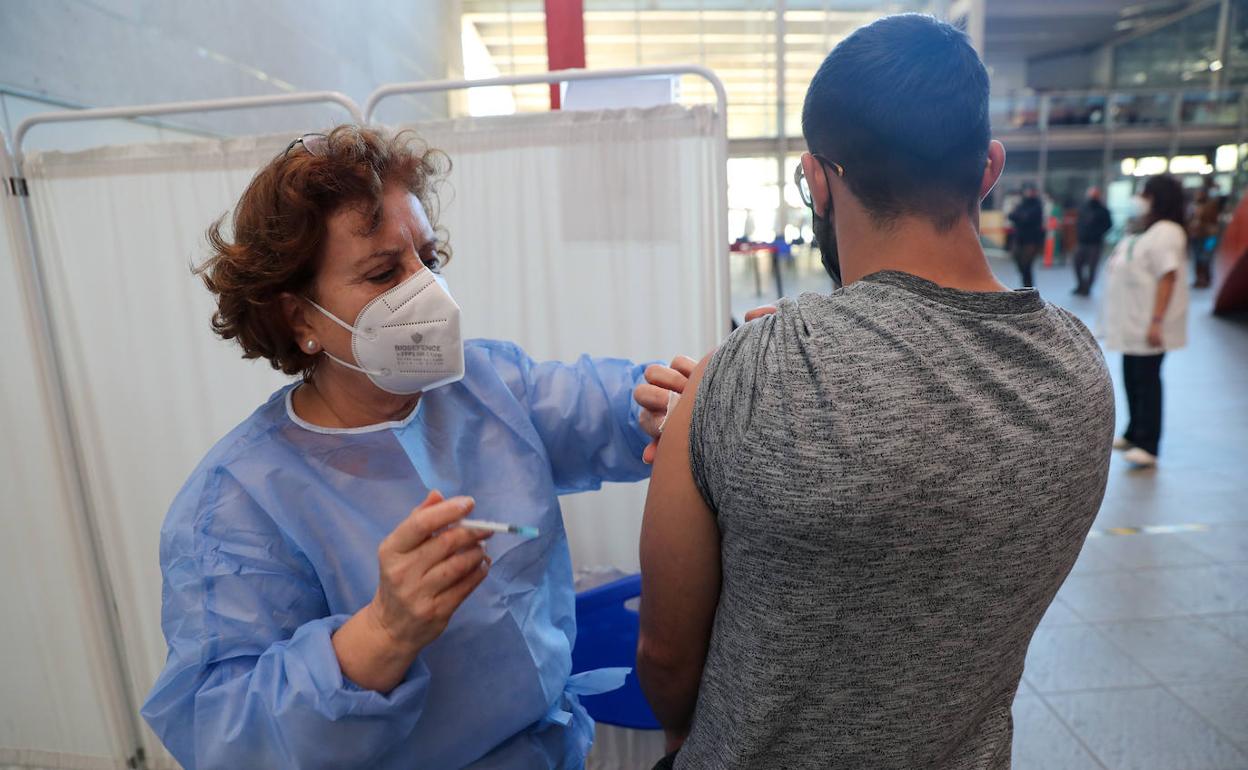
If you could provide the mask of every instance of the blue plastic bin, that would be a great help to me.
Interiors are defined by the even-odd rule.
[[[577,623],[577,640],[572,653],[573,673],[608,667],[635,667],[636,651],[639,634],[639,614],[624,605],[629,600],[641,595],[641,575],[632,575],[578,594],[576,601]],[[593,696],[581,696],[581,702],[596,722],[634,729],[656,730],[660,727],[642,692],[634,669],[621,689]]]

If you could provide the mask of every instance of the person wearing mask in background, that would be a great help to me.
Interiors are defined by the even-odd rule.
[[[1184,195],[1179,181],[1168,175],[1151,177],[1133,203],[1140,233],[1126,237],[1117,246],[1108,262],[1102,328],[1106,348],[1123,353],[1123,375],[1129,419],[1125,432],[1113,442],[1115,449],[1126,451],[1123,458],[1139,468],[1157,465],[1162,427],[1163,401],[1161,367],[1165,353],[1185,347],[1189,292],[1184,276],[1187,250],[1187,234],[1184,227]]]
[[[1023,186],[1023,197],[1008,216],[1014,227],[1013,255],[1021,277],[1023,287],[1034,287],[1033,264],[1045,241],[1044,212],[1043,203],[1034,184],[1028,183]]]
[[[1099,187],[1091,187],[1088,191],[1086,199],[1079,208],[1076,225],[1077,245],[1073,262],[1077,284],[1072,293],[1081,296],[1090,296],[1098,264],[1103,252],[1105,236],[1112,227],[1112,220],[1109,210],[1101,201],[1101,193]]]
[[[208,233],[214,252],[199,272],[216,299],[215,332],[299,380],[279,390],[209,452],[172,503],[161,532],[162,626],[169,647],[166,665],[142,708],[143,717],[186,770],[345,768],[581,768],[593,736],[593,723],[576,696],[610,689],[618,670],[569,675],[576,630],[570,554],[557,495],[648,477],[649,442],[666,413],[667,391],[647,380],[664,378],[679,391],[685,377],[674,369],[585,356],[573,363],[535,362],[513,343],[460,338],[460,311],[440,273],[451,253],[436,218],[436,188],[450,161],[404,134],[348,125],[298,138],[256,174],[238,203],[228,237],[219,222]],[[491,530],[470,516],[500,524],[503,533],[486,542]]]
[[[1189,248],[1195,268],[1195,278],[1192,288],[1208,288],[1212,281],[1212,264],[1215,253],[1222,205],[1222,200],[1217,194],[1216,184],[1212,179],[1206,178],[1202,186],[1195,194],[1188,226]]]
[[[641,545],[642,593],[637,672],[667,738],[669,755],[659,765],[685,769],[1003,770],[1011,759],[1011,709],[1031,637],[1079,553],[1105,492],[1114,426],[1112,383],[1096,340],[1073,314],[1043,300],[1035,289],[1011,291],[995,278],[979,241],[980,204],[1001,175],[1006,156],[988,126],[989,76],[964,32],[925,15],[887,16],[852,33],[828,55],[808,88],[801,121],[807,147],[794,182],[812,212],[825,267],[839,290],[783,300],[736,331],[696,368],[664,429],[646,506]]]

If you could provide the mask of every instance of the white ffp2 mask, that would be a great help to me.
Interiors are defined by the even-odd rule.
[[[375,298],[360,311],[353,327],[308,298],[316,309],[352,334],[352,351],[357,364],[352,364],[324,351],[330,359],[343,366],[364,373],[380,390],[399,395],[410,395],[459,381],[464,375],[464,354],[460,326],[460,308],[451,297],[443,279],[424,267],[403,282]]]

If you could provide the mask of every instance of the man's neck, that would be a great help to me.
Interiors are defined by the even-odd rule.
[[[842,225],[838,217],[838,243],[842,244],[841,257],[844,282],[848,284],[876,272],[888,270],[904,272],[923,278],[944,287],[970,291],[994,292],[1010,290],[997,280],[990,267],[981,245],[975,223],[969,217],[961,219],[951,230],[942,232],[928,221],[920,218],[903,218],[887,229],[880,229],[867,222],[847,222],[843,239]]]

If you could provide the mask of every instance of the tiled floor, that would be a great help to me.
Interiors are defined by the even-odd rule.
[[[1219,320],[1209,314],[1209,291],[1193,292],[1188,349],[1168,355],[1163,368],[1165,404],[1161,465],[1154,471],[1134,471],[1115,456],[1103,507],[1080,559],[1033,638],[1015,708],[1015,770],[1106,768],[1110,770],[1248,770],[1248,321]],[[1099,300],[1072,297],[1070,270],[1058,268],[1037,271],[1042,295],[1068,307],[1094,326]],[[734,308],[737,314],[774,296],[774,279],[764,264],[760,277],[766,296],[755,297],[753,270],[743,258],[734,264]],[[784,273],[786,294],[801,290],[828,290],[817,260],[802,255],[793,271]],[[1159,525],[1200,525],[1190,530],[1113,534],[1115,528],[1141,528]],[[999,275],[1012,286],[1018,278],[1007,262],[997,262]],[[1108,364],[1119,382],[1121,358],[1109,353]],[[1126,422],[1120,390],[1120,427]]]

